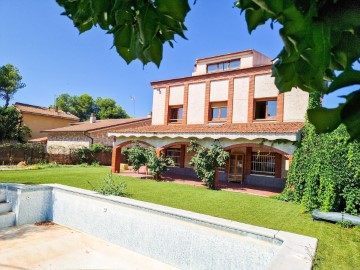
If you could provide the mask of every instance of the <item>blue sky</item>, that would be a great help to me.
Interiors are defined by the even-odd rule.
[[[139,61],[132,62],[129,66],[112,48],[112,38],[97,27],[79,36],[77,29],[73,27],[71,20],[59,14],[63,11],[57,4],[55,0],[47,1],[14,0],[8,1],[0,0],[0,66],[10,63],[18,67],[27,86],[16,94],[12,102],[21,102],[43,106],[48,106],[54,103],[55,96],[65,92],[73,95],[90,94],[95,98],[99,96],[114,98],[129,114],[133,116],[133,105],[129,96],[136,96],[135,117],[144,117],[152,108],[152,92],[149,82],[191,75],[196,58],[205,57],[249,49],[255,49],[273,58],[281,50],[282,46],[277,27],[272,31],[268,25],[260,27],[249,36],[244,17],[237,8],[232,8],[234,0],[198,0],[195,6],[191,4],[191,10],[186,19],[187,33],[188,40],[177,37],[174,49],[165,44],[163,60],[159,69],[153,63],[143,67]],[[334,107],[340,100],[334,96],[324,98],[324,105],[328,107]]]

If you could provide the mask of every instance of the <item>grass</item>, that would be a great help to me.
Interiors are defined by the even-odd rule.
[[[339,225],[322,222],[312,221],[310,214],[304,213],[302,208],[298,205],[258,196],[222,191],[212,191],[202,187],[197,187],[172,183],[158,182],[151,180],[143,180],[130,177],[120,177],[127,185],[127,196],[131,198],[219,217],[232,220],[269,228],[277,230],[281,230],[314,237],[319,239],[317,255],[315,259],[315,269],[357,269],[360,264],[360,231],[359,227],[351,229],[343,229]],[[91,185],[98,186],[99,180],[103,179],[110,170],[110,167],[92,167],[68,166],[57,168],[48,168],[36,170],[10,171],[0,171],[0,182],[11,182],[31,184],[57,183],[91,190]]]

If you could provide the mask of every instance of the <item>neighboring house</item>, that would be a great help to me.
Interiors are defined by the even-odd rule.
[[[239,52],[199,59],[195,63],[195,69],[192,76],[152,82],[153,92],[153,104],[152,125],[115,132],[110,132],[108,136],[115,136],[116,140],[113,152],[112,171],[118,173],[121,160],[121,148],[125,147],[135,140],[139,140],[144,144],[154,146],[158,153],[173,158],[177,167],[171,168],[175,173],[193,175],[195,174],[189,163],[193,154],[185,151],[191,139],[198,139],[200,143],[208,146],[216,140],[231,154],[228,164],[224,168],[220,168],[219,180],[242,182],[252,185],[275,187],[284,187],[289,163],[296,148],[293,143],[299,139],[299,131],[303,127],[308,103],[308,93],[295,89],[284,94],[280,94],[271,75],[271,59],[255,50],[248,50]]]
[[[99,143],[111,147],[113,144],[113,139],[107,136],[108,132],[127,130],[131,128],[139,127],[151,124],[151,118],[137,118],[119,119],[97,120],[93,115],[88,122],[79,122],[70,126],[54,129],[41,131],[47,134],[47,153],[66,153],[71,149],[79,148],[84,146],[88,147],[95,143]]]
[[[16,102],[14,105],[17,110],[21,113],[23,120],[23,124],[31,129],[31,142],[35,139],[42,138],[43,140],[47,139],[41,137],[46,137],[46,133],[41,133],[42,130],[51,129],[68,126],[79,121],[79,118],[71,114],[65,113],[64,111],[55,109],[37,106],[21,103]]]

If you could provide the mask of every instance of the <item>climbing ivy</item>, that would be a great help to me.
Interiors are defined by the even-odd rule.
[[[360,142],[356,140],[349,142],[350,137],[344,125],[340,126],[331,133],[317,134],[315,128],[311,123],[307,122],[302,132],[302,139],[300,143],[299,148],[295,151],[293,160],[289,170],[286,187],[283,196],[303,205],[309,210],[319,208],[325,211],[343,211],[354,214],[360,213]],[[311,96],[309,108],[318,107],[320,98]]]

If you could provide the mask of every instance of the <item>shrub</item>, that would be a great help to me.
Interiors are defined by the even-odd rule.
[[[121,181],[119,177],[115,177],[110,173],[100,182],[100,186],[97,188],[93,188],[93,190],[98,192],[103,195],[107,195],[122,196],[125,194],[125,189],[126,191],[127,186],[125,182]]]
[[[94,143],[96,144],[93,144],[89,147],[82,147],[75,149],[74,150],[80,164],[83,163],[91,164],[95,162],[99,163],[98,162],[98,160],[96,160],[95,153],[103,153],[111,151],[112,150],[108,147],[106,147],[99,143]]]
[[[195,153],[193,157],[190,162],[190,165],[193,166],[198,177],[211,189],[215,189],[215,180],[216,168],[219,167],[224,166],[229,156],[228,152],[225,151],[222,146],[215,142],[211,145],[209,149],[199,144],[195,141],[190,141],[190,147],[188,148],[188,152],[193,152]]]
[[[134,171],[138,171],[140,168],[140,167],[145,165],[147,161],[147,152],[146,148],[142,147],[139,143],[134,141],[132,147],[127,149],[123,150],[123,154],[126,155],[128,162],[131,164]]]
[[[155,180],[160,180],[162,174],[168,171],[168,167],[166,166],[175,166],[174,161],[170,158],[166,158],[162,156],[161,157],[157,157],[155,149],[149,147],[146,151],[146,164],[149,169],[151,175],[153,175]]]

